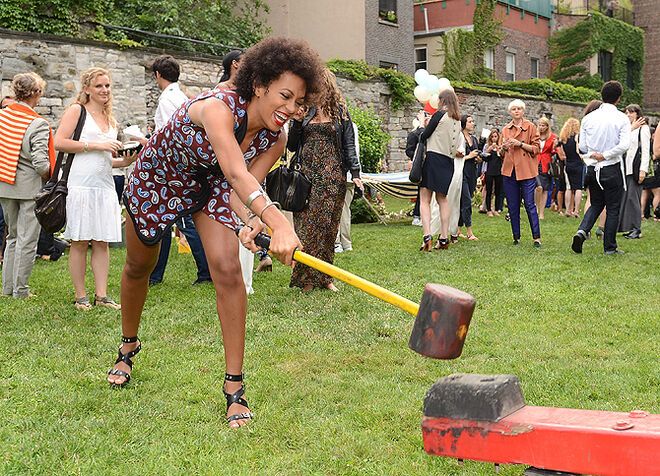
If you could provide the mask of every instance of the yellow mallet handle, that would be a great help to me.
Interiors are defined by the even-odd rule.
[[[389,303],[409,313],[414,316],[417,316],[420,305],[416,303],[382,287],[335,266],[296,249],[293,258],[296,262],[304,264],[323,273],[338,279],[367,293],[381,300]]]

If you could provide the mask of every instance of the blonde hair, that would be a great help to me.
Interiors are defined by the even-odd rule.
[[[44,93],[46,86],[46,82],[37,74],[33,72],[23,73],[16,74],[13,78],[11,85],[16,101],[25,101],[37,95]]]
[[[548,131],[551,132],[551,128],[552,129],[550,120],[545,116],[541,116],[538,121],[539,124],[544,124],[548,127]]]
[[[446,107],[446,112],[449,116],[455,120],[460,121],[461,119],[459,106],[457,97],[453,89],[445,89],[439,92],[439,104]]]
[[[318,107],[320,111],[334,121],[338,121],[348,118],[348,113],[347,106],[344,98],[338,87],[335,76],[328,68],[324,68],[323,76],[321,80],[322,86],[322,95],[319,101]]]
[[[577,119],[573,118],[569,118],[564,124],[561,129],[559,136],[560,142],[565,143],[570,137],[578,134],[580,127],[580,123]]]
[[[110,80],[110,75],[108,71],[102,68],[93,67],[82,73],[80,81],[81,83],[81,89],[78,95],[76,102],[83,106],[90,102],[89,94],[85,92],[85,88],[90,87],[93,81],[100,76],[107,76]],[[110,89],[108,101],[103,105],[103,114],[109,122],[110,126],[115,127],[117,123],[113,115],[112,108],[112,93]]]
[[[523,111],[526,111],[526,106],[524,102],[522,100],[518,99],[513,99],[509,104],[506,111],[511,112],[512,107],[519,107],[523,109]]]

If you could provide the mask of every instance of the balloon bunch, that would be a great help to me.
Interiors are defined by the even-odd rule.
[[[430,108],[434,110],[437,110],[439,103],[439,93],[446,89],[454,90],[447,78],[439,78],[435,75],[430,75],[426,69],[419,69],[414,73],[414,78],[417,84],[414,90],[414,96],[424,105],[426,109]]]

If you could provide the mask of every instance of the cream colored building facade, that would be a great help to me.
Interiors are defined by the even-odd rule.
[[[410,74],[414,73],[413,26],[413,0],[266,0],[270,10],[265,20],[272,31],[272,36],[284,36],[305,39],[318,51],[324,61],[335,58],[367,61],[370,65],[397,69]]]
[[[272,36],[284,36],[305,39],[316,49],[324,60],[336,58],[362,60],[366,60],[365,15],[365,6],[364,2],[353,0],[267,0],[270,10],[267,21],[272,31]]]

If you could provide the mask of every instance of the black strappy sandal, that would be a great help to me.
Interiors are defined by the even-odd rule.
[[[126,337],[122,336],[121,343],[118,352],[118,356],[114,364],[115,365],[121,362],[125,363],[132,370],[133,365],[132,358],[140,352],[141,348],[141,343],[134,349],[123,355],[122,350],[123,343],[131,343],[140,342],[137,336],[133,337]],[[131,380],[131,375],[124,371],[113,368],[108,371],[108,375],[114,375],[123,377],[127,380],[120,384],[110,383],[111,387],[124,387]]]
[[[423,238],[423,243],[421,247],[420,246],[420,251],[428,252],[432,251],[433,241],[432,243],[433,237],[432,235],[424,235]]]
[[[232,394],[227,393],[223,385],[223,393],[227,401],[227,411],[232,404],[237,403],[249,409],[247,401],[243,398],[242,398],[245,393],[245,386],[243,385],[237,391]],[[236,414],[226,417],[227,422],[230,423],[234,421],[241,420],[253,419],[255,415],[251,412],[245,412]],[[243,374],[235,375],[225,373],[225,381],[238,382],[243,382]]]

